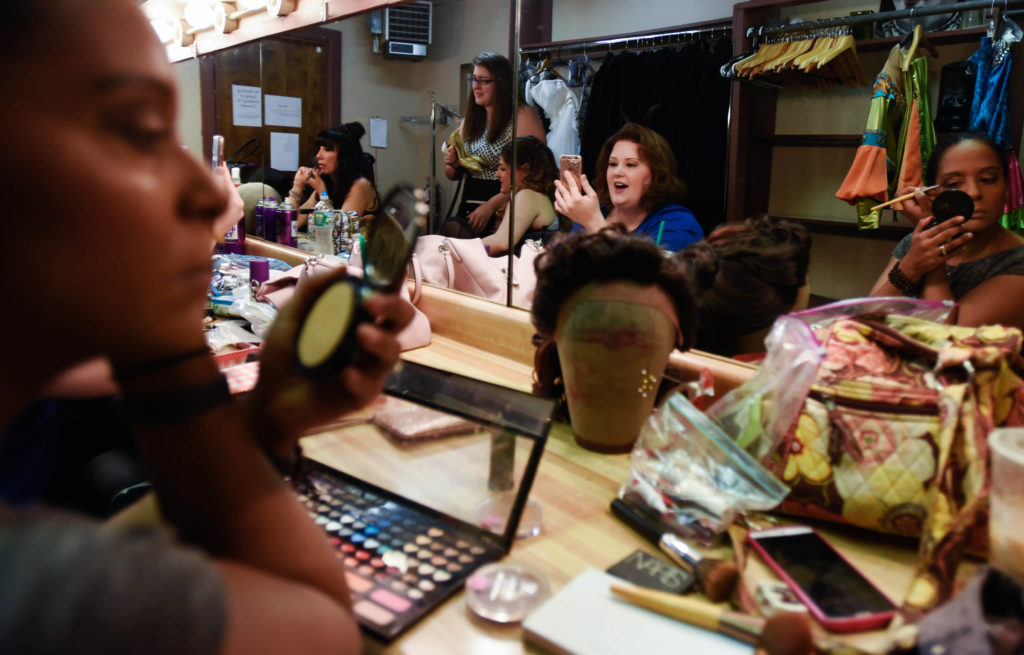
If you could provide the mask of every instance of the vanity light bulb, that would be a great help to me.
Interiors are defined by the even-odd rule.
[[[239,6],[244,10],[258,9],[266,6],[268,0],[238,0]]]
[[[213,25],[215,20],[215,16],[214,9],[208,1],[204,0],[190,0],[186,5],[184,9],[184,18],[192,28],[199,30],[207,28]]]
[[[167,21],[162,19],[154,19],[149,22],[156,34],[161,44],[168,44],[175,36],[175,27]]]

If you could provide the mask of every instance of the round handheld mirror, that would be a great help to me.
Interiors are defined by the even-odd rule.
[[[363,278],[348,276],[340,278],[323,289],[305,316],[296,341],[296,351],[299,367],[306,375],[319,375],[339,371],[350,362],[357,348],[355,335],[358,325],[371,319],[362,307],[363,300],[373,292],[395,292],[400,285],[418,235],[425,230],[428,207],[423,200],[423,191],[402,183],[389,191],[377,213],[369,221],[364,247],[360,246],[363,254]]]
[[[960,190],[950,189],[938,194],[932,202],[932,212],[935,219],[933,225],[957,216],[962,216],[969,219],[974,211],[974,202],[968,194]]]

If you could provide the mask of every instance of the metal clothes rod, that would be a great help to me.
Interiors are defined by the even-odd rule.
[[[687,37],[720,34],[724,37],[731,34],[731,23],[723,23],[715,26],[694,29],[660,32],[582,42],[573,42],[543,46],[520,48],[518,52],[523,55],[558,52],[560,57],[563,53],[569,55],[579,52],[587,54],[602,54],[617,49],[642,48],[646,49],[676,45],[681,41],[659,42],[651,42],[666,39],[676,39]]]
[[[945,4],[932,7],[904,9],[853,16],[848,16],[817,20],[772,27],[749,27],[746,37],[784,34],[832,27],[881,22],[893,19],[920,17],[939,14],[949,14],[976,9],[995,9],[1002,10],[1011,7],[1024,7],[1024,0],[970,0],[951,4]]]

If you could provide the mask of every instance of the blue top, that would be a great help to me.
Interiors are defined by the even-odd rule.
[[[674,252],[680,250],[691,244],[704,239],[704,234],[702,228],[691,211],[681,205],[669,204],[656,209],[645,218],[630,234],[646,237],[657,242],[665,251]],[[572,233],[585,229],[577,222],[572,229]],[[657,239],[661,231],[660,241]]]

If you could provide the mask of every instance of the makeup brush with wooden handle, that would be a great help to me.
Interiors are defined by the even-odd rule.
[[[617,517],[656,545],[678,565],[693,574],[704,593],[712,602],[721,602],[731,595],[739,576],[738,568],[733,563],[718,559],[706,557],[678,536],[669,532],[664,532],[653,517],[647,516],[645,512],[621,499],[614,499],[611,504],[611,510]]]

